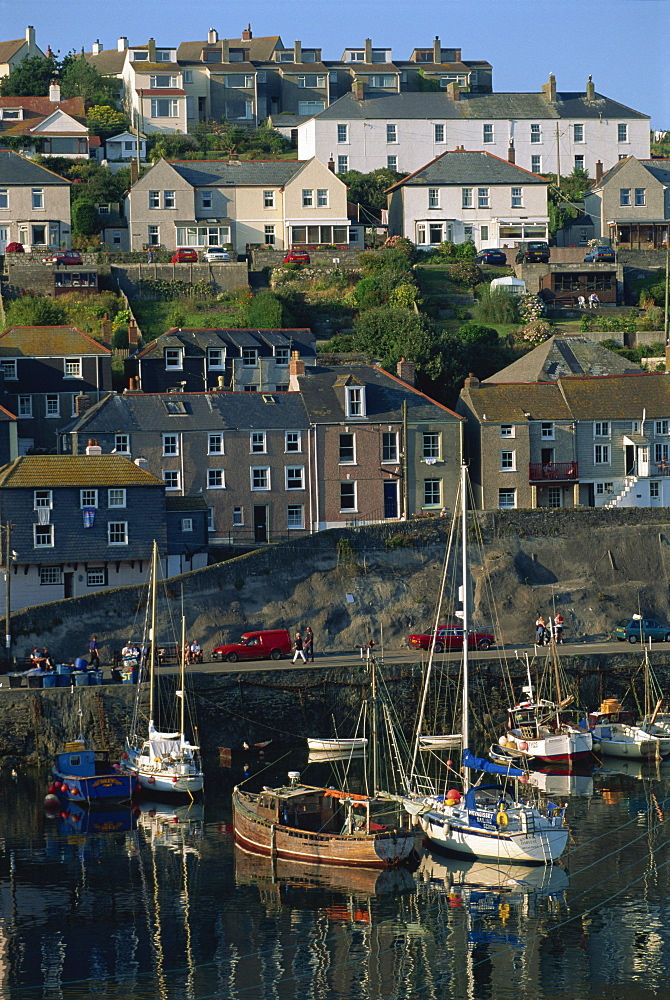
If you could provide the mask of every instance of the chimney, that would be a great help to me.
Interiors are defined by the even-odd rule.
[[[103,47],[99,40],[95,41],[92,46],[92,55],[98,55],[103,49]]]
[[[210,45],[216,44],[218,41],[218,33],[216,29],[210,28],[208,31],[208,35],[207,40]]]
[[[515,164],[515,155],[514,140],[510,137],[507,154],[508,163]]]
[[[294,45],[294,63],[303,63],[302,52],[302,47],[301,40],[295,40]]]
[[[61,99],[60,86],[56,80],[51,80],[49,88],[49,98],[50,102],[54,103],[58,103]]]
[[[397,364],[396,369],[397,376],[403,381],[412,386],[415,386],[416,376],[416,366],[414,362],[406,360],[403,356]]]
[[[225,387],[225,378],[221,375],[217,375],[217,391],[224,391]]]
[[[117,47],[117,51],[121,52],[127,50],[128,46],[128,40],[126,36],[122,36],[118,38]]]
[[[140,392],[139,383],[139,378],[136,376],[131,376],[128,381],[128,387],[123,391],[127,393],[130,392]]]
[[[137,159],[133,158],[130,162],[130,178],[131,186],[137,183],[139,179],[139,167]]]
[[[222,63],[227,63],[230,61],[229,56],[229,39],[221,39],[221,59]]]
[[[597,184],[602,180],[603,172],[603,166],[602,161],[598,160],[595,165],[595,180]]]
[[[447,95],[451,100],[455,102],[459,101],[460,97],[460,89],[458,81],[449,81],[446,89]]]
[[[548,82],[542,85],[542,92],[548,102],[552,104],[556,103],[556,82],[554,74],[550,73]]]
[[[305,375],[305,362],[300,357],[299,351],[295,350],[291,352],[289,370],[289,391],[300,391],[299,376]]]
[[[472,389],[480,387],[480,381],[473,373],[469,373],[468,377],[464,380],[464,389]]]
[[[250,23],[248,23],[247,28],[243,30],[242,35],[242,40],[248,41],[252,39],[252,32]]]
[[[433,44],[433,62],[438,64],[442,62],[441,43],[439,36],[436,35]]]
[[[134,464],[141,469],[148,470],[148,463],[145,457],[139,457],[134,460]]]
[[[108,318],[106,314],[102,321],[101,326],[101,335],[103,344],[111,345],[112,335],[112,322]]]
[[[75,415],[78,417],[82,415],[90,408],[91,404],[90,396],[82,392],[75,396],[74,400],[75,406]]]
[[[354,98],[358,101],[364,101],[364,85],[362,79],[354,78],[352,87],[354,95]]]
[[[29,55],[33,54],[32,50],[34,49],[35,45],[35,28],[29,25],[26,29],[26,41],[28,45],[30,50]]]
[[[366,64],[372,64],[372,43],[371,39],[367,38],[364,44],[365,54],[365,58],[364,60]]]
[[[102,455],[102,449],[97,440],[95,439],[88,439],[87,445],[85,451],[85,455]],[[76,398],[79,399],[79,396]],[[90,400],[89,403],[90,406]]]
[[[129,347],[138,345],[139,340],[139,333],[138,329],[134,320],[130,320],[128,324],[128,343]]]
[[[335,163],[332,152],[331,154],[327,164],[328,170],[329,170],[333,173],[335,173]]]
[[[148,43],[148,61],[153,64],[156,60],[156,44],[154,38],[149,38]]]
[[[592,103],[595,99],[595,87],[592,79],[592,75],[589,75],[588,80],[586,86],[586,100]]]

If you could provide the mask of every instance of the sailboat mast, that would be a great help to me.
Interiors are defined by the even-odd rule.
[[[464,462],[461,467],[461,520],[462,540],[462,586],[463,634],[463,673],[462,696],[462,747],[464,751],[469,749],[469,639],[468,633],[469,617],[468,594],[467,541],[467,467]],[[464,788],[469,787],[467,768],[464,773]]]
[[[158,573],[157,566],[157,558],[158,552],[156,540],[154,538],[152,553],[151,592],[151,619],[149,639],[150,641],[150,656],[149,660],[150,676],[149,705],[149,718],[153,723],[154,717],[154,686],[156,631],[156,607],[157,577]]]
[[[373,794],[377,794],[378,784],[378,763],[377,754],[378,750],[377,741],[377,714],[376,671],[376,661],[374,655],[370,657],[371,673],[371,687],[372,709],[371,717],[372,757],[372,780]]]
[[[555,636],[552,635],[551,642],[551,651],[553,664],[554,678],[556,693],[556,719],[557,723],[560,723],[560,714],[562,698],[562,694],[560,682],[560,677],[558,657],[556,646],[556,641]]]
[[[186,618],[182,613],[181,624],[181,646],[180,669],[180,689],[181,693],[180,700],[180,732],[183,740],[185,729],[185,676],[186,654]]]

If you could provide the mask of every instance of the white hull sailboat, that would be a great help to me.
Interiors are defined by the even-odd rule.
[[[670,755],[670,735],[656,735],[653,730],[654,720],[652,715],[651,723],[643,727],[635,724],[635,715],[631,712],[623,711],[618,699],[610,698],[603,701],[598,712],[589,713],[588,719],[594,738],[600,745],[600,752],[605,756],[634,759],[664,759]]]
[[[513,778],[523,776],[522,770],[496,764],[473,755],[469,748],[469,707],[468,642],[463,642],[463,672],[461,707],[462,729],[463,793],[453,788],[442,794],[425,787],[418,789],[416,775],[411,779],[414,787],[405,797],[405,808],[418,822],[425,834],[434,845],[461,856],[533,864],[552,862],[559,857],[567,844],[568,830],[564,822],[564,808],[555,805],[543,810],[516,798]],[[464,464],[461,471],[461,519],[463,627],[465,637],[468,633],[467,500],[467,469]],[[506,780],[490,784],[472,784],[470,775],[473,770],[504,776]],[[419,734],[421,729],[429,675],[427,671],[414,753],[413,774],[420,743]]]
[[[183,637],[181,644],[181,659],[180,688],[176,693],[179,710],[179,728],[174,731],[159,731],[155,725],[156,609],[156,595],[158,568],[158,547],[154,540],[151,573],[151,622],[149,634],[149,708],[148,731],[146,737],[139,733],[139,705],[142,680],[138,681],[138,692],[131,736],[127,740],[119,767],[125,772],[135,775],[140,789],[151,794],[190,796],[194,797],[204,790],[204,778],[199,753],[199,747],[189,742],[185,734],[186,712],[185,664]]]

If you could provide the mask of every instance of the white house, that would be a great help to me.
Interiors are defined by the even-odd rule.
[[[598,160],[606,171],[623,156],[649,157],[650,143],[649,117],[596,93],[591,79],[584,92],[559,93],[552,74],[540,93],[462,93],[455,82],[448,85],[446,93],[418,93],[376,94],[364,90],[359,96],[351,92],[297,128],[299,158],[317,157],[326,164],[332,157],[338,173],[353,169],[366,173],[382,167],[411,173],[448,149],[484,150],[505,159],[513,149],[516,164],[532,172],[569,174],[576,168],[583,169],[595,178]]]
[[[546,240],[548,223],[547,204],[548,181],[514,164],[485,152],[473,152],[460,149],[445,153],[391,187],[387,192],[389,235],[403,235],[420,247],[435,246],[445,240],[460,243],[471,239],[479,249],[510,246],[517,240],[531,239]]]
[[[146,137],[140,134],[139,137],[133,133],[126,131],[109,138],[105,140],[104,149],[104,155],[107,160],[112,162],[121,161],[129,161],[137,158],[139,149],[139,157],[141,161],[146,161]]]

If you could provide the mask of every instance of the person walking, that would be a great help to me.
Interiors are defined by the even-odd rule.
[[[299,656],[302,657],[303,662],[307,662],[305,657],[303,640],[300,633],[296,632],[293,644],[294,657],[292,662],[295,663]]]
[[[96,669],[99,669],[100,663],[97,639],[97,635],[94,635],[89,644],[89,667]]]
[[[305,631],[304,644],[304,650],[307,662],[314,662],[314,637],[312,629],[308,626]]]

